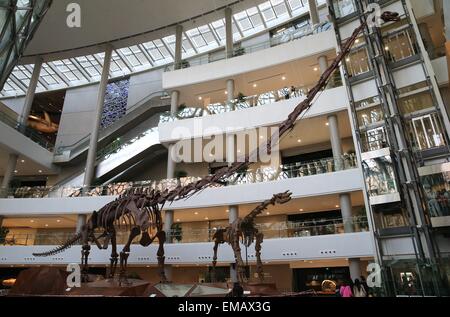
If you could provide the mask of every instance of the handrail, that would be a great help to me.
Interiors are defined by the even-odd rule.
[[[54,148],[54,145],[43,137],[33,129],[30,128],[26,125],[22,124],[15,119],[0,111],[0,121],[6,124],[20,133],[27,137],[34,142],[38,144],[46,149],[51,152]]]
[[[357,167],[357,160],[355,154],[345,154],[340,158],[325,158],[317,160],[286,164],[278,167],[269,167],[259,168],[255,170],[249,169],[244,172],[236,173],[232,176],[228,178],[226,183],[215,187],[232,186],[244,184],[265,182],[323,174],[352,169]],[[85,187],[81,186],[65,186],[10,188],[4,190],[2,197],[13,196],[20,198],[68,197],[79,197],[83,192],[87,196],[115,196],[123,194],[128,190],[134,189],[151,188],[155,188],[162,191],[176,187],[180,184],[185,185],[189,183],[197,181],[199,177],[194,176],[177,179],[166,179],[158,181],[145,181],[131,182],[113,183],[105,185]]]
[[[161,97],[165,96],[169,96],[168,95],[167,91],[163,90],[159,91],[153,92],[152,93],[141,99],[128,109],[126,115],[121,118],[105,129],[111,129],[111,127],[117,126],[121,123],[123,119],[133,112],[133,110],[139,107],[159,94],[161,94]],[[60,155],[65,151],[69,150],[72,151],[76,148],[81,146],[81,145],[89,142],[90,136],[90,132],[89,134],[77,141],[69,145],[61,146],[57,147],[56,152],[56,154]]]

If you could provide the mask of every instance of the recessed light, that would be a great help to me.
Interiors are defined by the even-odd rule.
[[[226,96],[228,93],[227,91],[224,92]]]
[[[31,223],[35,223],[34,222],[33,218],[32,220],[30,220]]]
[[[300,212],[303,212],[305,210],[303,209],[299,209]]]
[[[256,88],[257,86],[256,82],[254,85],[253,83],[253,87]]]
[[[205,217],[205,220],[209,220],[209,218],[207,217]]]
[[[389,51],[389,47],[387,45],[385,48],[385,51]]]
[[[361,41],[358,39],[356,39],[355,42],[357,44]]]
[[[349,62],[350,62],[350,58],[346,58],[346,61]]]
[[[241,153],[241,150],[239,149],[238,148],[237,153]]]
[[[229,213],[229,209],[227,209],[226,212]]]
[[[198,212],[194,212],[195,215],[198,215]]]
[[[318,67],[314,67],[314,71],[317,72],[318,71]]]
[[[18,170],[14,170],[14,173],[18,173]]]
[[[263,139],[264,137],[265,136],[260,136],[260,139]]]
[[[327,121],[325,125],[328,126],[329,126],[329,123]]]
[[[180,219],[175,220],[178,222],[180,222]]]
[[[45,227],[48,227],[50,225],[46,224],[45,223]]]
[[[38,170],[38,173],[42,173],[42,170]]]
[[[22,158],[21,163],[25,163],[25,159],[24,161]]]
[[[339,208],[339,205],[334,206],[337,208]]]
[[[270,212],[266,212],[266,215],[270,215]]]
[[[56,220],[58,224],[59,223],[62,221],[59,219]]]
[[[199,95],[198,100],[202,100],[202,97],[200,96]]]
[[[284,75],[281,79],[284,81],[285,79],[286,81],[286,77]]]
[[[297,142],[300,143],[303,141],[300,139],[298,139]]]

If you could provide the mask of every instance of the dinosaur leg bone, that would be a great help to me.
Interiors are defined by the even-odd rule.
[[[129,256],[131,243],[136,237],[140,235],[141,231],[139,227],[133,227],[131,230],[128,240],[124,247],[120,253],[120,269],[121,267],[120,273],[119,284],[120,286],[122,282],[127,283],[126,273],[127,269],[127,261]]]
[[[158,237],[158,241],[159,245],[157,253],[158,264],[159,272],[162,284],[163,283],[168,283],[167,278],[165,274],[164,267],[164,262],[165,258],[164,251],[164,244],[166,240],[166,235],[165,231],[161,230],[157,232],[156,236]]]
[[[239,238],[237,235],[233,240],[231,245],[234,252],[235,257],[236,261],[236,266],[238,277],[239,282],[246,282],[245,266],[244,262],[241,256],[241,250],[239,242]]]
[[[111,242],[112,252],[111,250],[110,267],[110,272],[109,276],[110,278],[114,278],[115,273],[117,265],[119,254],[117,253],[117,249],[116,232],[114,228],[110,228],[109,233],[110,231]]]

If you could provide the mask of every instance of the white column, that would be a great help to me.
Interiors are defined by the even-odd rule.
[[[318,58],[318,62],[321,75],[322,74],[327,70],[328,66],[328,60],[327,56],[321,56]]]
[[[171,106],[170,111],[172,115],[175,114],[178,109],[179,103],[179,98],[180,94],[179,91],[175,90],[171,92]]]
[[[238,217],[239,216],[238,207],[239,206],[229,206],[229,222],[230,224],[235,221]],[[230,265],[230,278],[232,283],[235,283],[239,281],[238,278],[237,271],[235,268],[235,263],[231,264]]]
[[[26,126],[28,121],[28,119],[34,99],[35,94],[42,66],[43,61],[41,57],[37,57],[39,58],[36,58],[32,74],[25,99],[24,106],[21,115],[19,123],[20,123],[24,126]]]
[[[310,16],[311,20],[311,24],[314,26],[318,24],[319,24],[320,21],[318,12],[316,0],[308,0],[309,6]]]
[[[353,282],[356,280],[354,279],[360,279],[361,275],[360,259],[358,258],[350,258],[349,260],[348,258],[349,266],[350,276]]]
[[[173,159],[172,154],[174,147],[173,143],[172,145],[171,143],[168,148],[168,152],[166,176],[167,179],[171,179],[174,178],[175,174],[176,163]]]
[[[225,9],[225,21],[226,51],[226,57],[229,58],[233,57],[233,40],[232,19],[232,9],[228,7],[228,8]]]
[[[87,158],[83,185],[87,187],[91,186],[92,182],[94,178],[96,157],[97,155],[97,148],[98,138],[103,110],[106,90],[109,75],[112,52],[112,47],[108,46],[105,52],[104,61],[102,72],[101,80],[99,84],[95,116],[91,132],[90,139],[89,148]]]
[[[344,225],[344,231],[345,233],[349,233],[354,232],[353,216],[352,212],[352,208],[351,197],[349,193],[344,193],[346,194],[340,194],[339,196],[341,213]]]
[[[328,121],[329,130],[332,149],[333,155],[335,162],[335,166],[336,170],[340,170],[342,167],[342,145],[339,130],[338,120],[337,115],[334,114],[327,117]]]
[[[172,243],[173,241],[173,239],[171,233],[172,228],[174,221],[174,211],[172,210],[167,210],[165,211],[164,230],[166,233],[167,240],[165,241],[168,243]]]
[[[7,197],[9,185],[14,175],[14,172],[16,168],[17,158],[18,160],[18,155],[13,153],[10,153],[8,159],[7,165],[5,171],[2,181],[1,187],[2,191],[0,194],[0,196]]]
[[[236,154],[236,145],[235,147],[236,141],[236,136],[233,134],[227,134],[226,137],[226,160],[230,166],[234,161],[235,163],[237,159]]]
[[[84,214],[80,214],[79,216],[78,214],[77,221],[76,231],[77,233],[81,231],[82,227],[83,226],[85,225],[87,220],[87,216]]]
[[[179,69],[181,68],[182,56],[182,44],[183,30],[183,26],[181,25],[177,25],[176,29],[175,38],[175,44],[174,61],[175,69]]]
[[[230,103],[234,100],[235,96],[235,83],[233,79],[228,79],[226,82],[227,100],[228,103]]]

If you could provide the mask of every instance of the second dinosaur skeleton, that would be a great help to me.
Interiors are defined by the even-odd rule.
[[[287,191],[286,192],[273,195],[273,197],[263,202],[251,211],[248,215],[243,218],[237,218],[225,228],[216,230],[213,236],[214,245],[213,268],[213,279],[215,279],[215,269],[217,262],[217,253],[219,244],[222,244],[226,242],[232,247],[236,261],[238,278],[240,282],[245,282],[245,266],[241,255],[240,242],[246,247],[249,247],[255,241],[256,271],[261,282],[263,279],[263,271],[261,257],[261,246],[264,236],[262,232],[259,232],[255,225],[255,218],[270,206],[277,204],[285,204],[291,200],[291,192]]]

